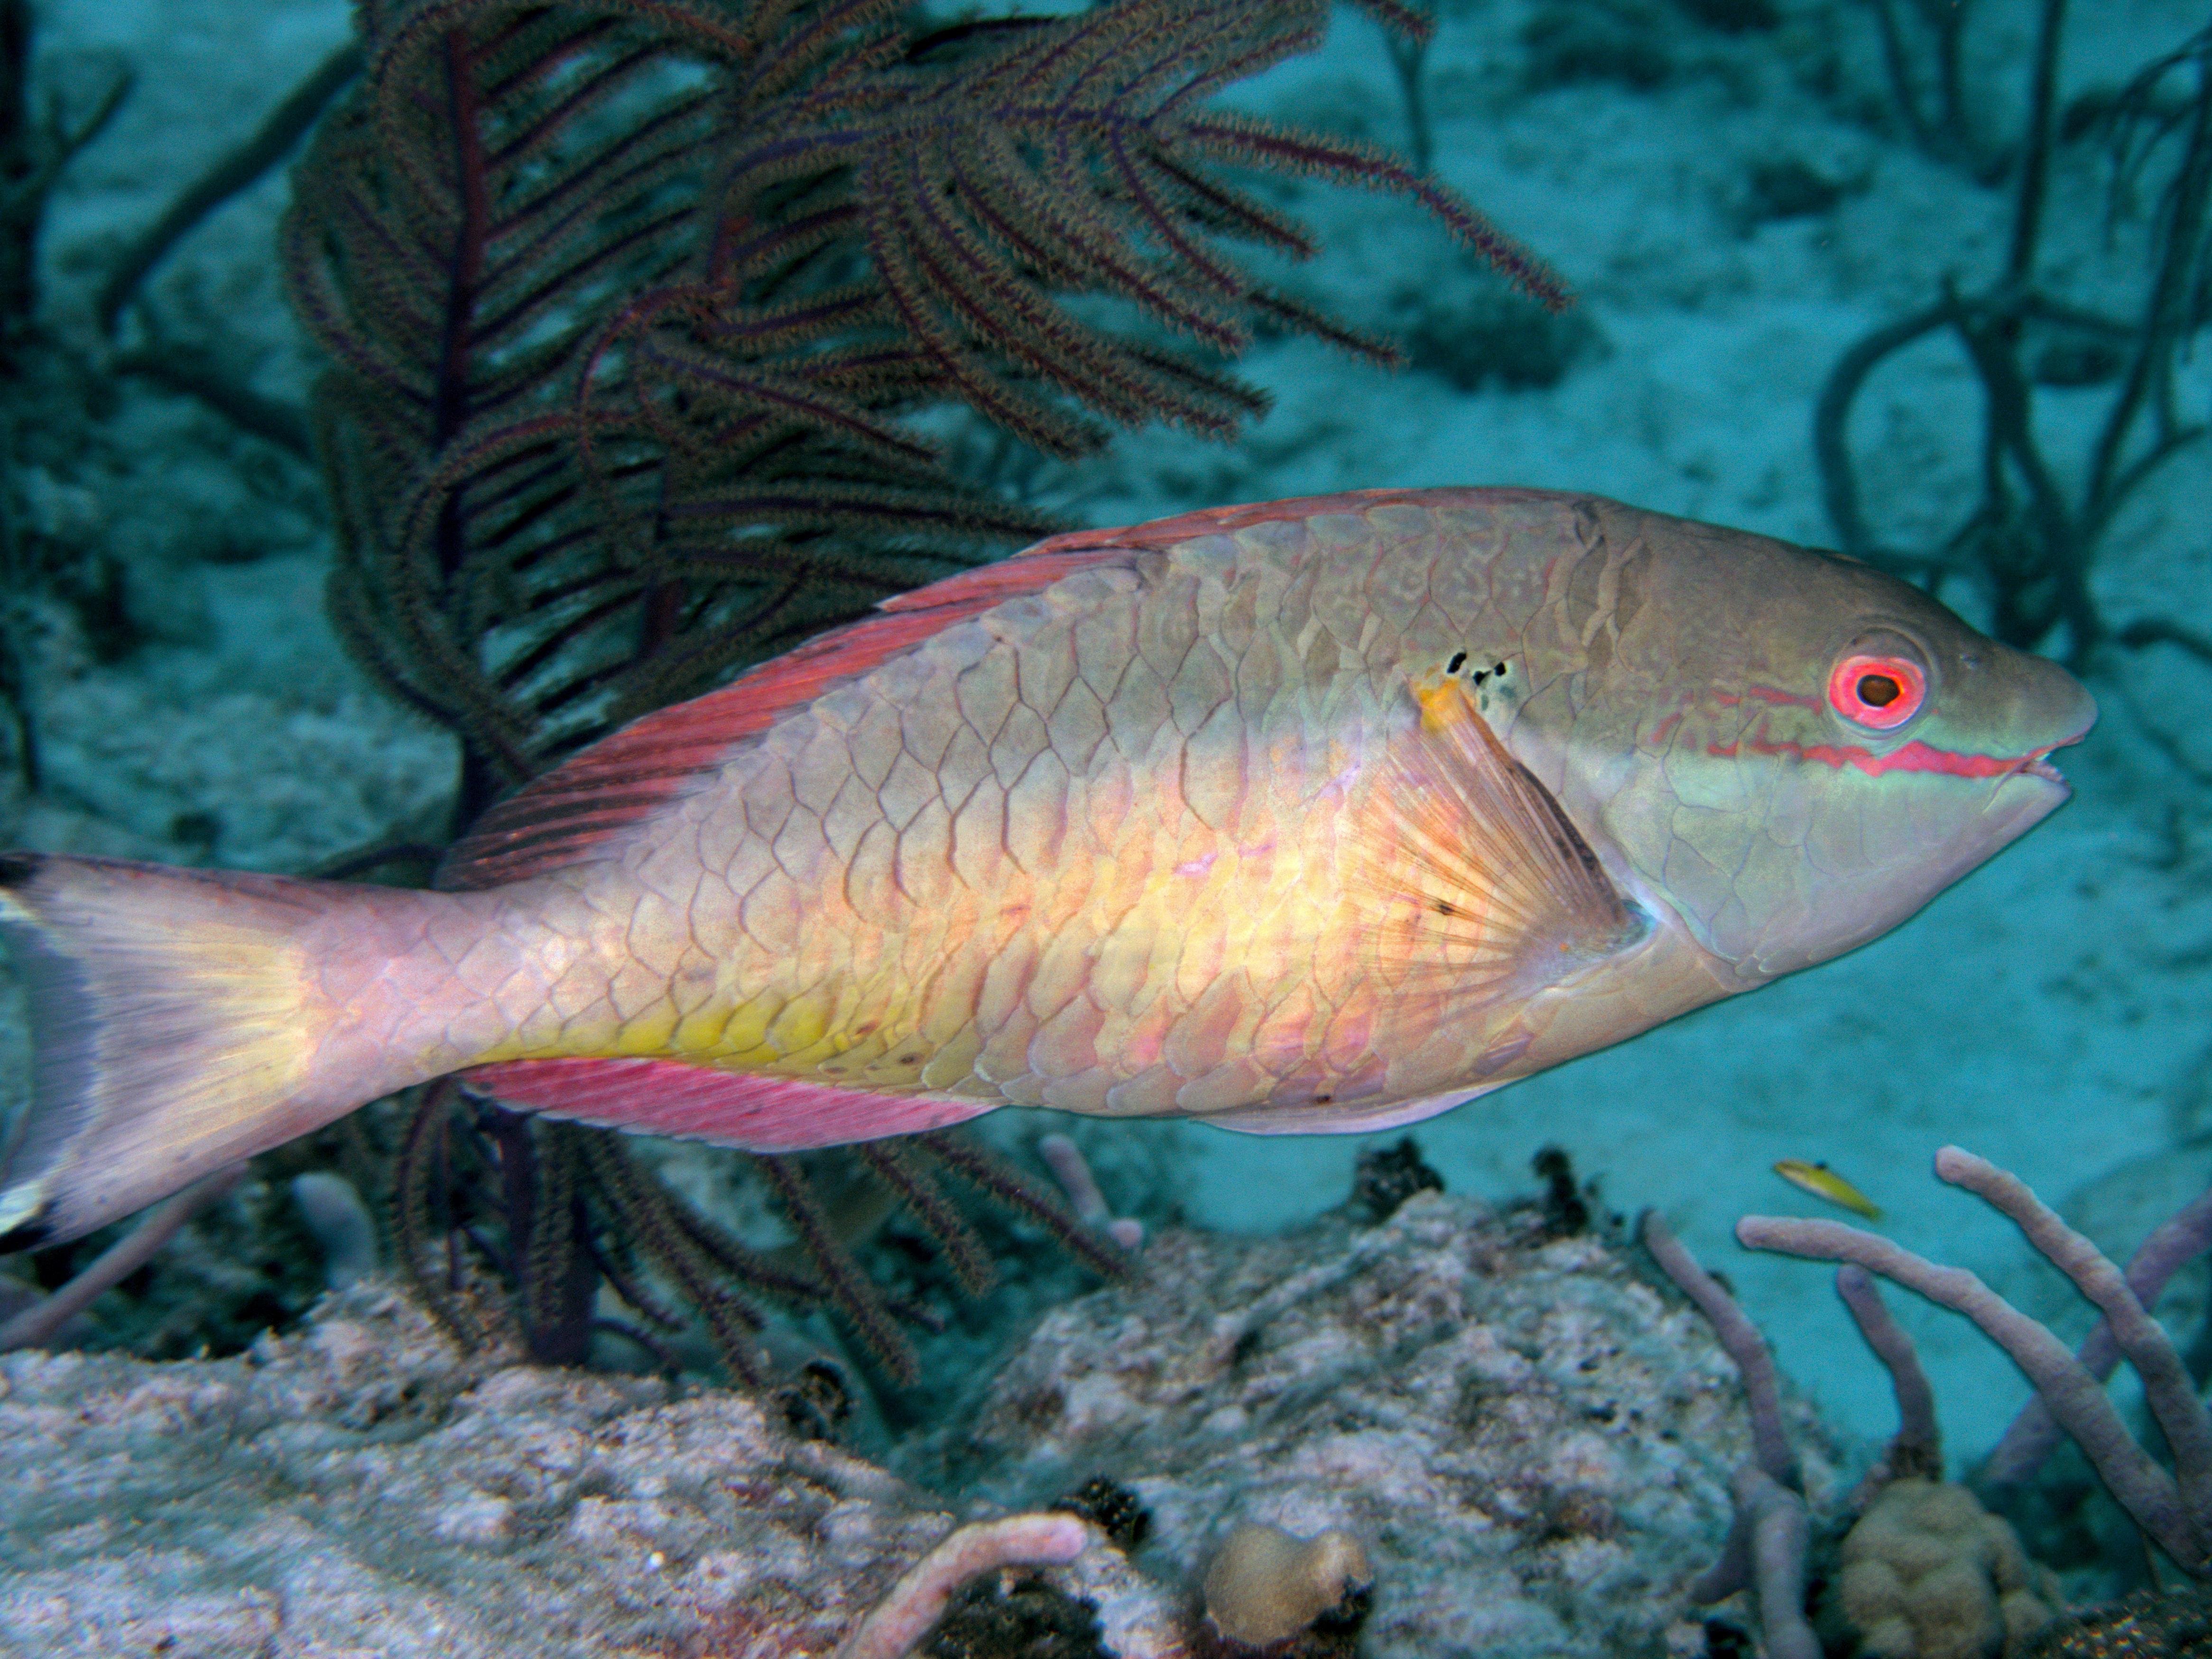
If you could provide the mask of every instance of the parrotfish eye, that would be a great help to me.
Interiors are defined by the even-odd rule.
[[[1880,732],[1895,730],[1913,718],[1926,702],[1928,676],[1917,655],[1893,649],[1867,649],[1863,644],[1844,653],[1831,671],[1826,691],[1831,707],[1852,725]]]

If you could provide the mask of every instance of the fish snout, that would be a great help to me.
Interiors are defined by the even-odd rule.
[[[2070,796],[2070,784],[2062,771],[2048,757],[2055,751],[2083,742],[2098,720],[2100,712],[2093,695],[2079,680],[2052,665],[2054,673],[2063,678],[2069,695],[2054,726],[2064,734],[2026,755],[2016,771],[2046,781]]]

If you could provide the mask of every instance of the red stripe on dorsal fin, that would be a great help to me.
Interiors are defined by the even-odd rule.
[[[642,717],[587,749],[486,812],[448,854],[435,884],[450,891],[488,889],[582,860],[599,846],[666,804],[700,775],[719,767],[733,746],[842,681],[867,672],[940,631],[1013,599],[1040,592],[1073,573],[1204,536],[1232,532],[1252,526],[1432,499],[1436,491],[1380,489],[1206,509],[1133,526],[1073,532],[1048,538],[1007,558],[885,599],[874,616],[833,630],[744,674],[725,688]]]
[[[477,1067],[461,1074],[467,1081],[506,1102],[555,1117],[635,1133],[694,1139],[769,1153],[810,1150],[945,1127],[995,1109],[999,1102],[872,1093],[796,1079],[728,1073],[675,1060],[620,1058],[507,1061]]]
[[[1527,499],[1551,499],[1548,492],[1512,489],[1377,489],[1206,508],[1127,527],[1066,532],[1036,544],[1024,556],[1103,549],[1158,550],[1205,536],[1231,533],[1264,523],[1296,521],[1334,514],[1355,514],[1398,504],[1431,508],[1459,500],[1500,504]],[[925,589],[884,603],[885,610],[934,590]]]
[[[1039,592],[1078,570],[1127,559],[1132,547],[1124,532],[1089,532],[1050,539],[1012,556],[887,599],[876,615],[830,631],[746,672],[726,687],[639,718],[489,810],[448,853],[434,884],[446,890],[474,890],[501,885],[580,861],[602,843],[664,805],[701,775],[718,768],[737,743],[764,730],[781,716],[945,629],[1014,598]]]

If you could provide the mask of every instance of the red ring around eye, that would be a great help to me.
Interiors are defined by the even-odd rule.
[[[1828,681],[1828,698],[1833,709],[1856,724],[1879,731],[1892,730],[1904,724],[1920,710],[1926,696],[1925,675],[1918,665],[1905,658],[1888,654],[1852,653],[1838,661]]]

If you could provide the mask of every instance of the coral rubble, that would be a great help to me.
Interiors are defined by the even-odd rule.
[[[1052,1312],[993,1379],[979,1405],[900,1466],[926,1484],[1024,1507],[1100,1472],[1133,1488],[1155,1517],[1151,1545],[1137,1560],[1157,1577],[1194,1585],[1224,1542],[1244,1525],[1271,1526],[1306,1540],[1341,1530],[1363,1543],[1375,1587],[1359,1651],[1370,1659],[1479,1652],[1489,1659],[1704,1650],[1704,1632],[1687,1618],[1686,1580],[1717,1553],[1729,1527],[1729,1472],[1753,1458],[1750,1422],[1732,1367],[1696,1312],[1643,1279],[1603,1232],[1549,1239],[1537,1210],[1497,1214],[1467,1199],[1418,1190],[1382,1224],[1361,1228],[1348,1212],[1281,1237],[1248,1241],[1169,1230],[1146,1245],[1141,1280],[1089,1295]],[[1817,1491],[1829,1478],[1820,1433],[1791,1408]]]
[[[1071,1653],[1098,1648],[1127,1659],[1180,1659],[1209,1650],[1200,1587],[1208,1561],[1243,1527],[1354,1540],[1374,1587],[1359,1649],[1370,1659],[1476,1651],[1493,1657],[1703,1651],[1684,1582],[1718,1547],[1729,1519],[1728,1471],[1752,1455],[1742,1395],[1702,1319],[1640,1277],[1604,1231],[1547,1240],[1540,1218],[1419,1190],[1380,1225],[1340,1214],[1289,1237],[1246,1241],[1167,1230],[1146,1246],[1144,1275],[1056,1309],[944,1425],[901,1449],[899,1475],[787,1429],[772,1399],[516,1363],[512,1353],[457,1349],[413,1304],[373,1281],[328,1297],[307,1330],[230,1358],[151,1364],[111,1356],[20,1352],[0,1361],[0,1653],[223,1659],[273,1652],[489,1659],[495,1654],[817,1656],[852,1643],[901,1648],[942,1607],[980,1630],[1044,1621]],[[1817,1432],[1793,1425],[1825,1480]],[[988,1573],[959,1584],[981,1544]]]
[[[98,1355],[15,1353],[0,1365],[0,1655],[241,1659],[277,1652],[408,1659],[506,1659],[506,1656],[776,1656],[829,1653],[953,1527],[953,1517],[884,1473],[835,1448],[780,1431],[762,1402],[721,1390],[679,1396],[659,1381],[517,1365],[507,1355],[462,1354],[420,1312],[388,1290],[365,1286],[326,1302],[312,1330],[227,1360],[153,1364]],[[1093,1603],[1117,1652],[1157,1651],[1163,1598],[1136,1582],[1117,1553],[1098,1543],[1058,1581]]]

